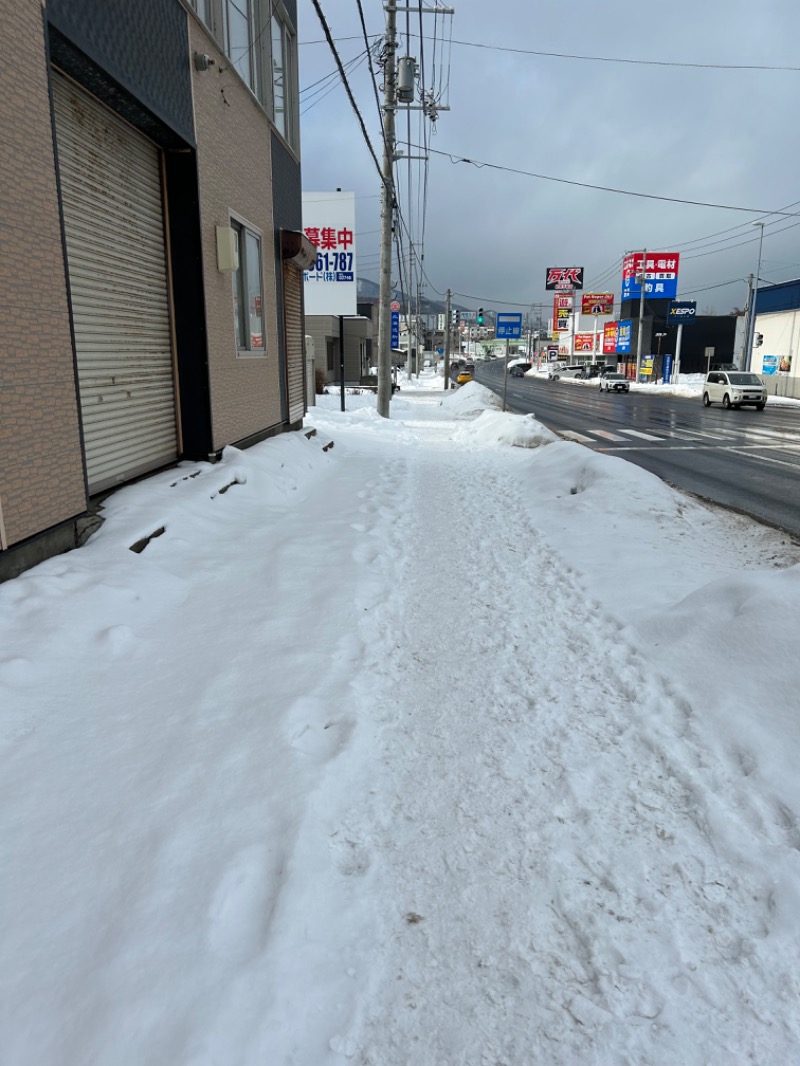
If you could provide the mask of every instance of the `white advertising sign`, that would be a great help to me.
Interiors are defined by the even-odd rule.
[[[305,235],[317,248],[317,259],[315,265],[304,272],[304,299],[306,315],[355,315],[357,311],[357,284],[355,234],[355,194],[351,192],[304,192],[302,198],[303,227]]]

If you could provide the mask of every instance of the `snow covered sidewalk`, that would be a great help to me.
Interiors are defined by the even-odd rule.
[[[783,535],[690,501],[625,462],[556,440],[532,418],[501,414],[490,394],[474,383],[446,399],[423,388],[394,399],[390,423],[375,416],[374,397],[350,397],[346,416],[328,396],[310,416],[321,437],[294,435],[150,479],[111,498],[105,526],[87,546],[0,587],[0,692],[4,934],[0,947],[0,1059],[11,1066],[60,1064],[462,1066],[784,1063],[800,1058],[800,826],[798,664],[782,653],[779,634],[799,631],[799,550]],[[140,555],[127,549],[163,526]]]

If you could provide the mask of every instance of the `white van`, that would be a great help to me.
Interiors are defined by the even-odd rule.
[[[558,366],[551,368],[548,374],[548,379],[556,381],[562,378],[582,378],[584,371],[584,364],[572,364],[574,365]]]

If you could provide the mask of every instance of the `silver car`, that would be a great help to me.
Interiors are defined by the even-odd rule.
[[[550,380],[557,381],[562,378],[573,378],[577,379],[583,377],[584,367],[582,363],[575,365],[569,365],[554,369],[547,375]]]
[[[716,370],[707,374],[703,388],[703,404],[707,407],[714,402],[720,402],[726,409],[737,408],[746,405],[753,405],[759,410],[763,410],[766,404],[767,392],[763,381],[757,374],[738,371],[722,371]]]

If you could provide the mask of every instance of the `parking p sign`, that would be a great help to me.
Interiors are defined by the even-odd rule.
[[[516,339],[521,338],[522,332],[522,313],[508,313],[498,312],[496,316],[496,324],[495,337],[498,339]]]

